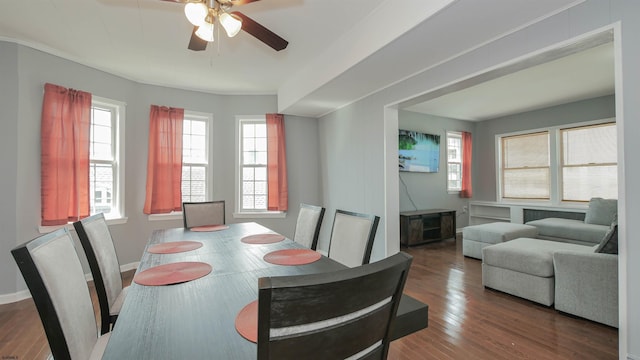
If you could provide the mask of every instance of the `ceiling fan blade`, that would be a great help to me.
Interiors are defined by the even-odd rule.
[[[254,2],[260,0],[232,0],[229,2],[235,6],[237,6],[242,5]],[[167,0],[169,1],[171,1],[171,0]]]
[[[201,51],[205,50],[207,45],[207,41],[202,39],[195,34],[198,28],[197,26],[194,26],[188,46],[188,49],[195,51]]]
[[[288,46],[288,42],[279,36],[250,18],[240,12],[236,11],[231,13],[236,15],[242,19],[242,30],[243,30],[277,51],[283,50]]]

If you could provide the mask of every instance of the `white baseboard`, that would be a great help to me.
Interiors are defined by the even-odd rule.
[[[29,290],[22,290],[14,293],[6,294],[0,294],[0,305],[11,303],[27,299],[31,297]],[[127,264],[120,266],[120,271],[124,272],[137,269],[139,265],[139,261]],[[89,273],[84,275],[88,282],[93,280],[91,273]]]

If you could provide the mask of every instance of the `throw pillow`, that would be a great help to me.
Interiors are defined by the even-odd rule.
[[[618,226],[617,221],[613,221],[610,228],[601,241],[599,245],[594,252],[599,253],[618,254]]]
[[[611,224],[616,219],[617,215],[617,199],[592,198],[589,203],[589,206],[585,218],[584,222],[588,224],[607,225]]]

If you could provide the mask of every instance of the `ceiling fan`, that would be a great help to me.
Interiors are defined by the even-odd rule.
[[[232,7],[246,4],[260,0],[161,0],[170,2],[185,3],[185,14],[187,18],[194,26],[189,43],[188,49],[195,51],[201,51],[206,49],[207,43],[214,41],[214,30],[216,22],[220,25],[218,28],[224,28],[229,37],[233,37],[241,30],[243,30],[277,51],[287,48],[288,42],[270,30],[238,11],[230,11]]]

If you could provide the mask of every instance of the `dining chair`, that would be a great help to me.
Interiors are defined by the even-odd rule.
[[[124,287],[120,270],[120,266],[111,234],[103,214],[99,213],[72,223],[75,229],[86,256],[92,274],[100,309],[101,329],[102,334],[108,333],[115,324],[129,287]]]
[[[219,201],[197,202],[183,202],[183,219],[185,228],[190,228],[198,226],[219,225],[225,224],[225,200],[217,200]]]
[[[412,259],[411,255],[401,252],[387,258],[367,265],[331,272],[313,274],[275,277],[263,277],[259,279],[258,322],[258,359],[386,359],[396,314]]]
[[[363,265],[369,263],[374,240],[379,220],[378,216],[347,211],[338,209],[336,210],[329,244],[328,257],[333,259],[347,266],[352,267]]]
[[[62,228],[34,239],[11,250],[13,256],[21,272],[31,294],[42,322],[53,358],[57,359],[100,359],[106,346],[110,333],[99,336],[96,319],[89,289],[81,263],[69,232],[66,228]]]
[[[316,249],[322,222],[324,216],[325,208],[308,204],[301,203],[293,238],[294,241],[303,245],[315,251]]]

